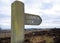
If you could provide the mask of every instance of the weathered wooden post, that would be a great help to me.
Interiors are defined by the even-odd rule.
[[[11,43],[23,43],[24,39],[24,3],[21,2],[17,0],[13,2],[11,6],[11,29],[12,33],[11,38]]]
[[[23,43],[24,41],[24,25],[37,25],[41,24],[42,20],[40,16],[32,14],[24,13],[24,3],[21,2],[17,0],[13,2],[11,6],[11,43]]]

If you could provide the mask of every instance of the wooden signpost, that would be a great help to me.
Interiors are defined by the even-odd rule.
[[[42,21],[41,17],[40,17],[37,15],[30,14],[24,13],[24,3],[21,2],[17,0],[13,2],[11,6],[11,43],[23,43],[24,41],[24,25],[39,25]]]

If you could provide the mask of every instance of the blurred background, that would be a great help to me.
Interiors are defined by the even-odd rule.
[[[42,18],[42,23],[39,25],[25,25],[25,29],[24,27],[25,33],[24,34],[25,36],[24,43],[60,43],[60,33],[59,35],[60,31],[60,0],[18,0],[21,1],[24,3],[24,12],[27,13],[38,15]],[[12,42],[10,41],[11,37],[11,3],[15,1],[16,0],[0,0],[0,43],[8,43]]]

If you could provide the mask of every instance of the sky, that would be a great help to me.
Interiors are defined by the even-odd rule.
[[[28,13],[38,15],[42,18],[42,23],[39,25],[25,25],[25,28],[60,28],[60,0],[18,0],[21,1],[24,3],[24,13]],[[12,3],[16,0],[0,0],[0,27],[3,29],[11,29],[11,3]]]

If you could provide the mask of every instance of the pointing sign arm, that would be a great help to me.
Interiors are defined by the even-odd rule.
[[[41,24],[42,20],[40,16],[31,14],[25,13],[25,25],[37,25]]]

